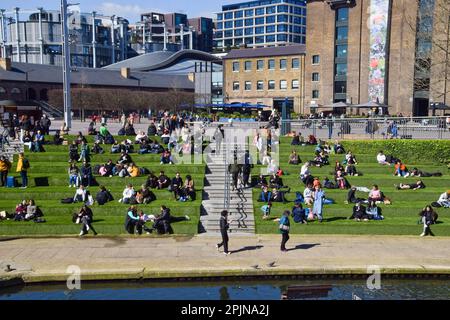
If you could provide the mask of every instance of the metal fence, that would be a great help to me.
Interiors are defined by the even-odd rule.
[[[300,132],[306,139],[309,135],[313,135],[317,138],[322,139],[353,139],[357,140],[376,139],[450,139],[450,117],[405,117],[401,118],[397,117],[389,118],[378,117],[374,118],[338,118],[289,120],[281,120],[286,124],[290,131]]]

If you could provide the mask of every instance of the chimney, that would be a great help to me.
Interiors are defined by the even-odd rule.
[[[0,58],[0,68],[6,71],[10,71],[11,69],[11,59],[9,58]]]
[[[129,79],[130,77],[130,68],[121,68],[121,76],[124,78]]]

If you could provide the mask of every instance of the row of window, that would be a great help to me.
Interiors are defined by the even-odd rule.
[[[230,46],[237,46],[245,43],[245,44],[249,45],[254,44],[259,44],[281,42],[285,42],[305,44],[305,36],[298,36],[283,34],[276,34],[278,35],[257,36],[253,37],[253,36],[243,38],[239,38],[220,40],[215,40],[213,45],[217,47]]]
[[[300,59],[298,58],[292,58],[291,61],[291,68],[294,69],[299,69],[300,67]],[[279,69],[282,70],[287,70],[288,60],[289,59],[279,59]],[[264,70],[265,66],[265,60],[257,60],[256,63],[256,71],[260,71]],[[267,62],[267,66],[268,70],[275,70],[275,68],[276,64],[275,59],[269,59]],[[244,64],[244,71],[251,71],[253,67],[253,62],[251,61],[245,61]],[[239,61],[235,61],[232,66],[233,68],[233,72],[239,72],[240,70],[240,63]]]
[[[272,16],[263,17],[255,18],[243,19],[232,21],[221,22],[217,22],[216,27],[218,30],[236,28],[246,26],[260,25],[267,24],[288,22],[293,24],[306,26],[306,18],[302,17],[283,15],[274,15]]]
[[[271,6],[251,9],[235,11],[233,12],[229,12],[221,13],[217,14],[217,20],[219,21],[239,18],[257,16],[266,14],[283,13],[289,13],[293,14],[306,16],[306,8],[284,5],[280,5],[278,6]]]
[[[215,38],[217,39],[225,37],[226,38],[236,36],[259,34],[269,33],[282,32],[289,32],[299,34],[306,34],[306,27],[295,26],[284,24],[280,25],[271,25],[259,27],[253,27],[242,29],[243,28],[220,31],[215,32]]]
[[[20,94],[21,92],[22,91],[18,88],[13,88],[12,90],[11,88],[11,93],[14,94]],[[4,87],[0,87],[0,94],[6,94],[7,92],[7,91]]]
[[[288,81],[286,80],[280,80],[279,83],[279,89],[282,90],[287,90],[288,88]],[[256,83],[256,90],[260,91],[264,90],[264,81],[259,79]],[[276,88],[276,84],[275,80],[269,80],[267,83],[268,90],[275,90]],[[299,89],[299,80],[296,79],[291,81],[291,90],[295,90]],[[247,91],[251,91],[252,89],[252,81],[245,81],[244,84],[244,90]],[[240,83],[239,81],[235,81],[234,83],[233,81],[233,91],[239,91],[240,89]]]

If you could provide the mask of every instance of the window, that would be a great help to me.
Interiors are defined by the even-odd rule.
[[[217,38],[218,39],[223,37],[223,32],[221,31],[219,31],[215,33],[215,38]]]
[[[253,18],[248,18],[250,19],[245,19],[245,26],[253,26],[254,23]]]
[[[286,5],[280,5],[278,6],[278,10],[279,14],[281,12],[288,13],[289,11],[289,7]]]
[[[294,90],[299,89],[299,80],[292,80],[292,89]]]
[[[218,14],[217,15],[217,20],[219,21],[223,20],[223,15],[224,14],[220,13]]]
[[[15,89],[14,87],[11,91],[12,94],[20,94],[21,92],[21,90],[20,89],[15,87]]]
[[[226,12],[224,16],[225,16],[225,20],[232,19],[233,19],[233,13],[231,12]]]
[[[235,20],[234,26],[237,27],[242,27],[243,25],[243,20]]]
[[[347,55],[347,45],[337,45],[336,48],[336,57],[346,57]]]
[[[233,91],[239,91],[240,87],[240,85],[238,81],[234,81],[236,82],[233,82]]]
[[[345,63],[339,63],[337,64],[336,65],[336,76],[346,76],[347,74],[347,64]]]
[[[246,39],[245,37],[244,43],[247,44],[253,44],[253,37],[247,37]]]
[[[280,59],[280,69],[282,70],[286,70],[287,68],[287,59]]]
[[[336,40],[346,40],[348,37],[348,27],[344,26],[342,27],[337,27],[336,30]]]
[[[245,32],[244,30],[245,35],[253,35],[253,30],[254,32],[253,28],[245,28]]]
[[[274,33],[275,31],[275,25],[268,25],[270,26],[266,26],[266,33]]]
[[[293,58],[292,61],[292,69],[299,69],[300,65],[300,63],[299,58]]]
[[[268,24],[275,23],[276,21],[276,16],[269,16],[267,17],[266,18],[266,24]]]
[[[240,65],[239,62],[233,62],[233,72],[239,72]]]
[[[256,8],[255,11],[255,15],[264,15],[264,10],[265,12],[264,8]]]
[[[245,81],[245,89],[246,91],[250,91],[251,89],[251,81]]]
[[[243,43],[243,39],[241,38],[236,38],[234,44],[236,46],[238,46],[242,44]]]
[[[255,34],[264,34],[264,27],[255,27]]]
[[[273,80],[269,80],[268,83],[268,89],[271,90],[275,90],[275,81]]]
[[[249,10],[245,10],[245,17],[250,17],[254,15],[254,10],[252,9],[247,9]]]
[[[285,80],[280,80],[280,89],[283,90],[287,90],[287,81]]]
[[[267,7],[266,10],[266,14],[271,14],[276,13],[276,7],[274,6],[269,6],[271,7]]]
[[[319,90],[313,90],[312,93],[312,98],[314,99],[318,99],[319,97]]]
[[[6,89],[4,87],[0,87],[0,94],[2,94],[6,93]]]
[[[265,19],[262,17],[258,18],[255,18],[255,25],[260,25],[264,24]]]
[[[312,58],[312,64],[315,65],[320,63],[320,56],[318,55],[313,55]]]
[[[337,81],[334,83],[334,87],[335,93],[343,94],[347,93],[347,82],[345,81]]]
[[[237,11],[234,13],[234,17],[237,18],[242,18],[243,16],[243,11],[241,10],[242,11]]]
[[[252,62],[250,61],[245,61],[245,71],[251,71],[252,67]]]
[[[233,21],[226,21],[225,24],[225,29],[229,29],[233,28]]]
[[[276,40],[276,39],[275,35],[270,35],[266,36],[266,42],[268,43],[275,42]]]
[[[288,22],[289,18],[288,20],[288,15],[278,15],[277,20],[279,22]]]
[[[257,60],[257,70],[260,71],[264,69],[264,60]]]
[[[285,24],[281,24],[283,25],[278,25],[277,27],[277,31],[280,32],[287,32],[288,28],[289,27]]]
[[[233,30],[225,30],[224,35],[224,37],[232,37],[233,35]]]
[[[348,19],[348,15],[349,13],[348,8],[340,8],[336,10],[336,21],[347,21]]]
[[[243,34],[243,29],[235,29],[234,32],[234,36],[242,36]]]
[[[319,81],[319,73],[317,72],[313,72],[312,75],[312,81],[316,82]]]
[[[264,43],[265,39],[265,37],[263,36],[259,36],[255,37],[255,43],[258,44]]]
[[[287,35],[285,34],[280,34],[278,35],[277,36],[277,41],[286,42],[287,40]]]
[[[269,61],[268,59],[268,69],[270,70],[274,70],[275,68],[275,61],[274,59],[270,59]]]
[[[257,90],[259,91],[264,90],[264,81],[260,80],[258,81],[257,82]]]
[[[218,22],[217,25],[217,29],[223,29],[223,22]]]

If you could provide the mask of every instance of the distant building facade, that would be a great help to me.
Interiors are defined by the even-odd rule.
[[[290,46],[232,50],[228,55],[224,57],[224,92],[225,103],[236,103],[234,102],[257,104],[263,104],[269,106],[280,107],[285,101],[293,112],[304,113],[304,81],[305,45],[290,45]]]
[[[306,0],[260,0],[226,5],[222,6],[222,12],[217,13],[214,40],[214,48],[218,51],[234,47],[238,47],[244,45],[248,47],[257,47],[278,46],[292,44],[305,44],[306,38]]]
[[[305,100],[308,107],[327,105],[337,102],[345,102],[349,104],[358,104],[375,101],[389,105],[390,114],[425,116],[431,113],[429,109],[430,103],[441,101],[446,104],[450,103],[446,77],[449,67],[445,57],[448,52],[439,48],[449,48],[448,36],[449,2],[444,0],[359,0],[334,0],[330,1],[307,0],[308,17],[307,24]],[[439,17],[443,8],[447,10],[443,20]]]
[[[23,10],[16,8],[12,11],[0,10],[0,57],[8,57],[17,62],[57,65],[62,65],[62,54],[61,15],[59,11],[40,8],[36,10]],[[128,21],[119,17],[107,17],[91,13],[85,13],[73,12],[69,17],[69,25],[71,60],[72,66],[83,67],[101,67],[128,58]]]

